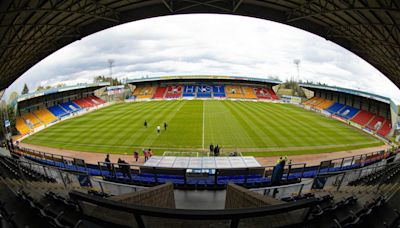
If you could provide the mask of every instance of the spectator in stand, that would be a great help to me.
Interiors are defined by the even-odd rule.
[[[139,158],[139,154],[137,150],[135,150],[133,156],[134,154],[135,161],[137,162]]]
[[[130,170],[129,163],[128,163],[125,161],[119,158],[118,161],[118,165],[123,175],[123,177],[129,177],[129,172]]]
[[[283,173],[286,161],[284,159],[280,159],[282,160],[274,167],[271,179],[271,186],[275,186],[280,185],[282,177],[283,177]]]
[[[111,164],[109,156],[109,154],[107,154],[105,160],[106,165],[108,170],[111,172]]]

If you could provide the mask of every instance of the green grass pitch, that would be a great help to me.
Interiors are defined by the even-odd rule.
[[[207,150],[209,143],[219,144],[225,152],[236,150],[241,152],[245,155],[262,156],[287,154],[287,155],[329,152],[369,147],[383,145],[381,141],[359,130],[340,122],[288,104],[280,104],[259,102],[218,100],[182,100],[178,101],[158,101],[126,103],[113,105],[57,124],[27,138],[22,142],[37,145],[74,150],[109,153],[133,153],[134,149],[152,148],[156,154],[161,154],[165,151],[180,151],[191,152]],[[156,128],[157,124],[162,127],[161,134],[157,135]],[[164,132],[163,125],[164,121],[168,123],[168,129]],[[149,124],[148,128],[143,127],[145,118]]]

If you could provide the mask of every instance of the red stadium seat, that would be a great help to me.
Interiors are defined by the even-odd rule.
[[[168,86],[166,90],[165,98],[172,99],[176,98],[180,98],[182,96],[183,86]]]
[[[156,91],[154,95],[153,99],[163,99],[164,97],[164,95],[167,89],[167,87],[157,87]]]
[[[375,129],[377,128],[375,127],[378,122],[379,122],[383,123],[385,120],[382,116],[378,116],[378,115],[374,117],[370,122],[367,127],[368,129],[375,130],[375,131],[379,129]]]
[[[358,124],[362,126],[365,126],[374,115],[373,113],[363,110],[362,110],[352,118],[351,121]]]
[[[391,128],[391,124],[389,120],[386,120],[382,127],[377,131],[377,133],[383,136],[385,136],[390,132]]]

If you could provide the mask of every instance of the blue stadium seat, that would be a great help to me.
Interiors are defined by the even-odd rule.
[[[69,114],[69,113],[64,111],[59,105],[55,105],[53,106],[48,108],[49,111],[56,116],[60,118],[66,116],[70,115]]]
[[[182,96],[185,97],[195,97],[196,87],[197,86],[191,85],[185,85],[184,88]]]
[[[226,97],[225,88],[225,86],[221,85],[217,85],[219,86],[213,86],[213,93],[214,97]]]
[[[200,98],[211,98],[212,96],[212,87],[207,85],[201,85],[196,87],[198,88],[196,89],[197,93],[197,97]]]
[[[345,105],[337,102],[335,103],[326,109],[326,111],[327,111],[332,114],[337,112],[341,110]]]
[[[62,107],[69,112],[76,112],[82,109],[81,108],[81,107],[76,104],[72,102],[68,102],[61,104]]]
[[[349,106],[347,106],[343,108],[336,114],[346,119],[349,119],[356,115],[360,110],[356,108]]]

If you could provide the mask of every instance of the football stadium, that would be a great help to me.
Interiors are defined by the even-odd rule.
[[[0,154],[0,223],[3,227],[261,227],[400,227],[400,130],[399,107],[393,99],[370,91],[296,81],[286,82],[268,77],[221,75],[185,75],[181,74],[127,79],[117,84],[102,81],[45,88],[15,96],[11,102],[1,104],[2,132]],[[261,1],[239,0],[193,1],[112,1],[8,1],[0,2],[0,60],[1,94],[34,65],[68,44],[102,30],[129,22],[161,16],[194,13],[232,14],[269,20],[293,26],[323,37],[356,54],[376,68],[400,88],[400,5],[394,1]]]

